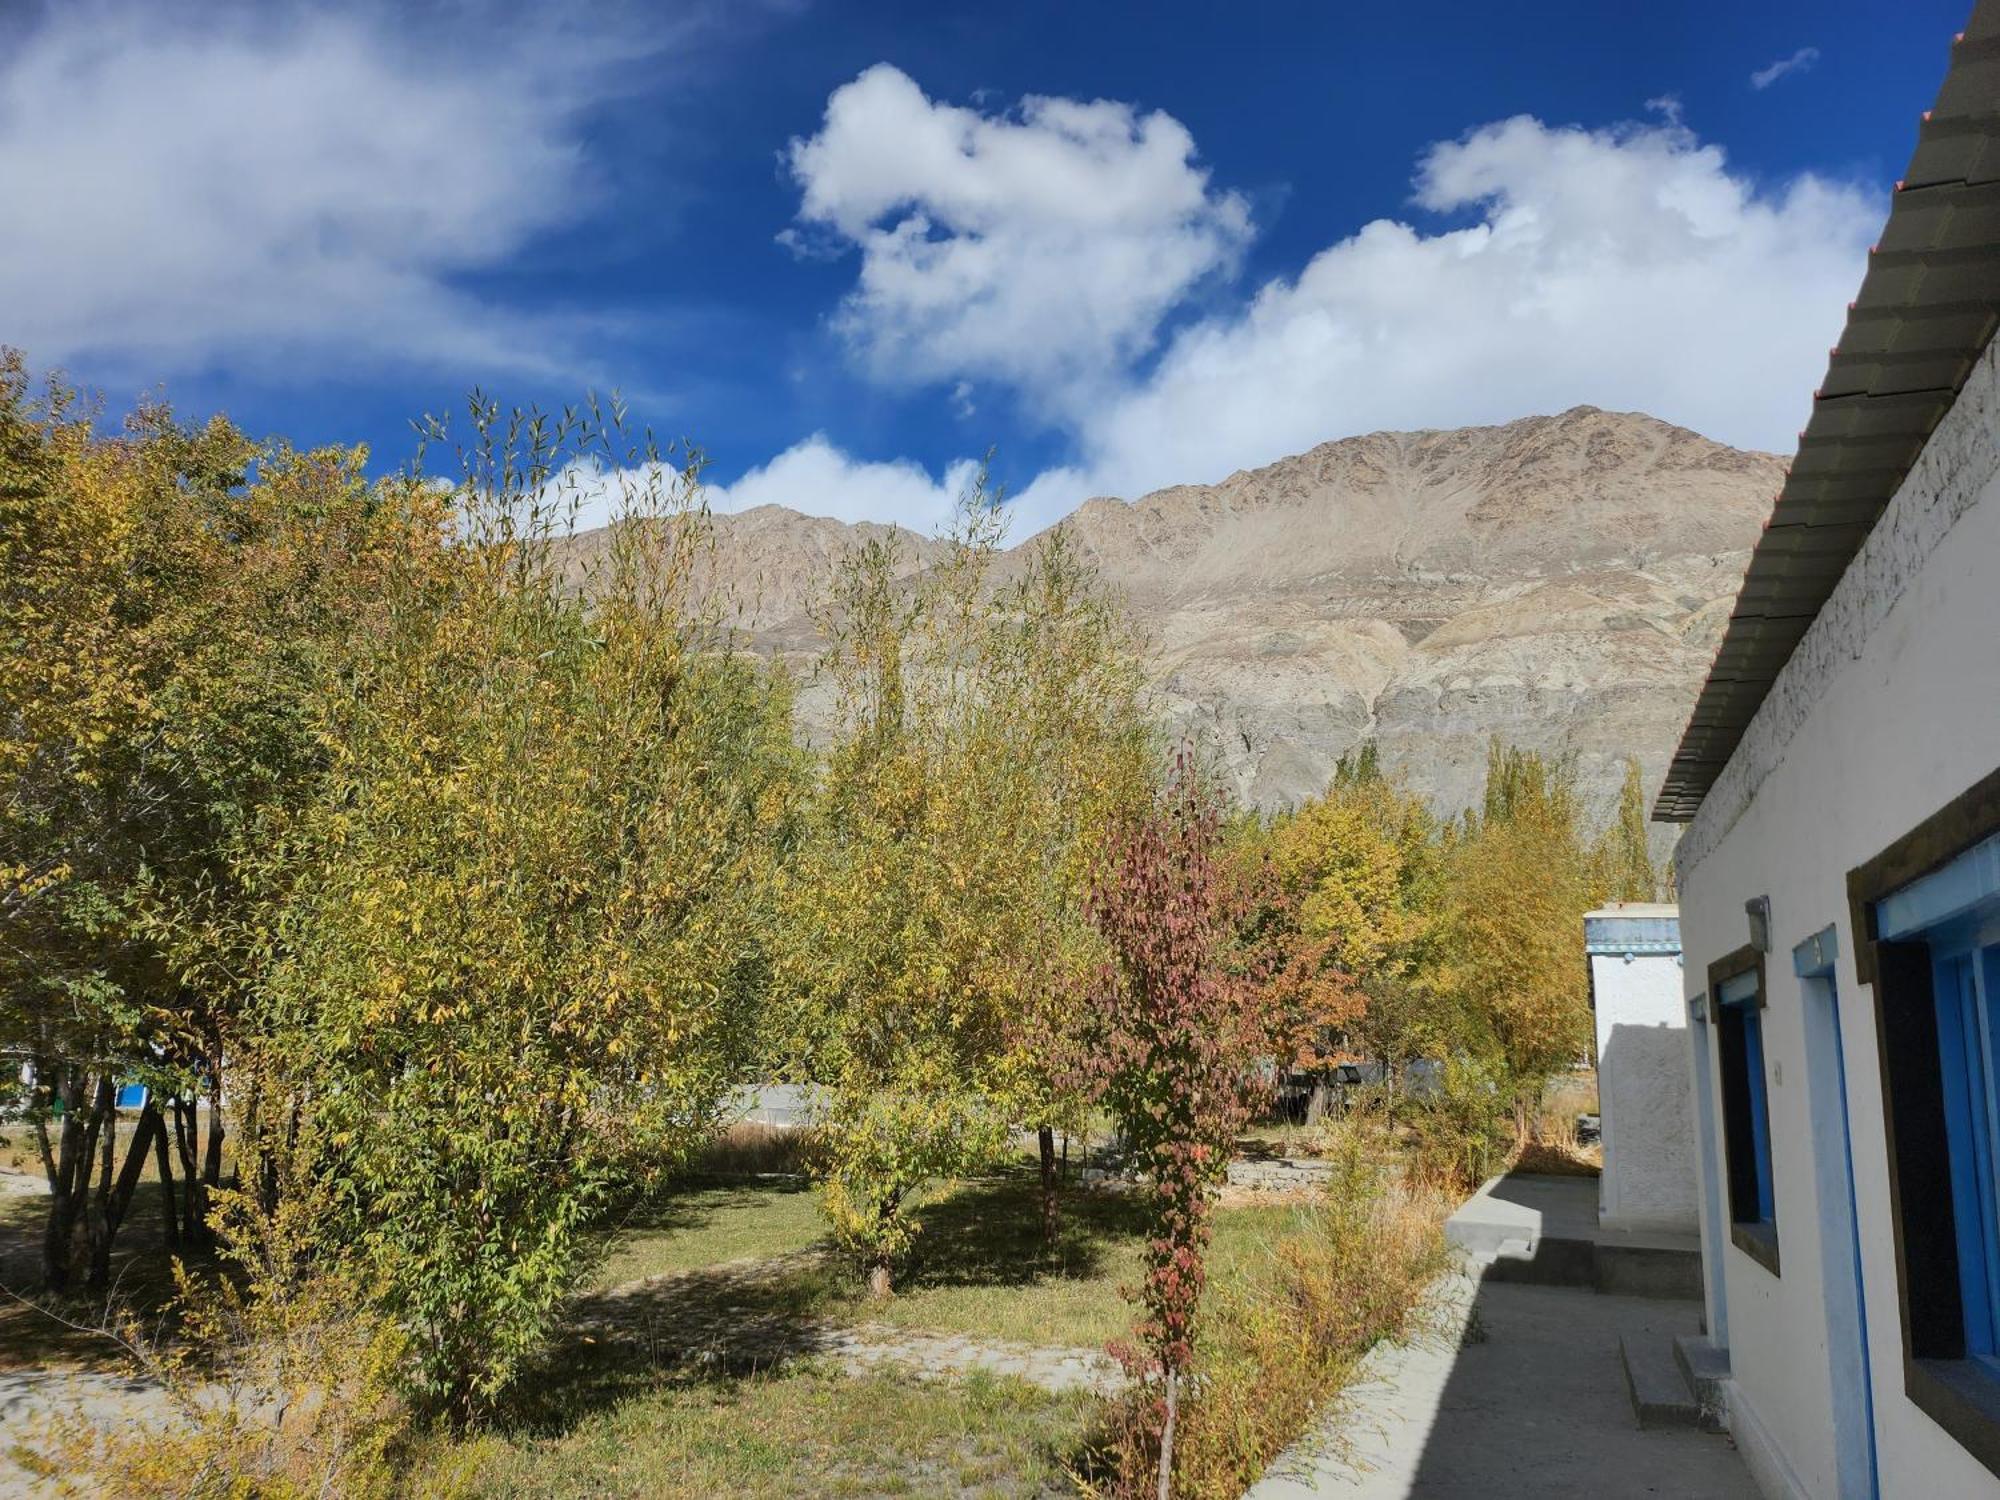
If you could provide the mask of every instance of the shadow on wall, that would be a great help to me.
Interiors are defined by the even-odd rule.
[[[1598,1078],[1605,1146],[1605,1176],[1600,1201],[1606,1227],[1654,1228],[1696,1232],[1698,1194],[1689,1059],[1690,1032],[1685,1025],[1615,1023],[1599,1057]]]

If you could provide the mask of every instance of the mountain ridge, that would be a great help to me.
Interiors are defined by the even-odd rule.
[[[1386,767],[1450,812],[1478,801],[1490,737],[1575,757],[1587,802],[1601,818],[1615,797],[1627,753],[1657,780],[1691,708],[1786,465],[1777,455],[1734,449],[1645,414],[1585,407],[1483,427],[1369,433],[1333,440],[1207,484],[1172,485],[1131,499],[1086,499],[1062,524],[1131,609],[1163,720],[1214,747],[1243,800],[1270,809],[1321,791],[1340,755],[1373,738]],[[944,543],[882,522],[853,525],[777,505],[716,518],[715,575],[739,600],[738,622],[752,650],[800,661],[814,649],[806,600],[842,550],[867,536],[900,535],[909,572],[928,566]]]

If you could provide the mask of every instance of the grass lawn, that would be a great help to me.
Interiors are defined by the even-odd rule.
[[[1094,1408],[1087,1398],[1049,1396],[1020,1383],[977,1377],[946,1386],[885,1377],[851,1377],[806,1366],[727,1382],[663,1382],[647,1393],[586,1415],[567,1430],[546,1436],[490,1435],[469,1441],[437,1466],[432,1490],[467,1496],[605,1497],[632,1496],[822,1497],[975,1495],[995,1499],[1071,1493],[1063,1461],[1083,1440]]]
[[[1130,1331],[1135,1310],[1119,1293],[1143,1277],[1141,1207],[1132,1196],[1097,1190],[1066,1193],[1058,1244],[1047,1248],[1040,1235],[1038,1185],[1027,1173],[1013,1173],[943,1189],[919,1210],[922,1227],[913,1263],[900,1274],[895,1295],[884,1303],[866,1298],[858,1273],[834,1257],[802,1264],[782,1277],[788,1305],[820,1316],[1042,1345],[1097,1346]],[[695,1271],[729,1261],[795,1254],[827,1243],[816,1191],[802,1183],[769,1180],[687,1188],[630,1219],[594,1281],[600,1289],[647,1277]],[[1270,1246],[1300,1221],[1296,1206],[1224,1207],[1217,1212],[1210,1273],[1225,1280],[1237,1267],[1267,1259]]]
[[[1077,1462],[1100,1408],[1088,1395],[1054,1396],[1017,1381],[982,1377],[938,1384],[887,1374],[858,1378],[808,1359],[750,1375],[694,1375],[648,1364],[643,1350],[570,1342],[529,1385],[535,1394],[508,1426],[451,1450],[434,1461],[434,1490],[472,1495],[1023,1496],[1072,1493],[1065,1468]],[[789,1256],[797,1259],[769,1283],[716,1291],[742,1315],[859,1321],[1041,1345],[1097,1346],[1130,1330],[1134,1311],[1118,1290],[1141,1276],[1140,1206],[1127,1195],[1092,1190],[1065,1195],[1062,1239],[1052,1251],[1040,1242],[1038,1184],[1024,1171],[940,1189],[923,1207],[918,1254],[887,1303],[868,1300],[855,1270],[835,1256],[800,1255],[826,1245],[816,1191],[802,1182],[771,1178],[688,1186],[646,1206],[625,1222],[593,1282],[599,1290],[658,1275],[700,1280],[731,1262]],[[1273,1205],[1220,1209],[1211,1270],[1219,1279],[1267,1259],[1269,1246],[1300,1221],[1298,1208]]]

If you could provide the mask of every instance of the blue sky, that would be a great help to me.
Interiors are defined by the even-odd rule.
[[[0,340],[103,390],[114,408],[159,387],[189,416],[223,409],[254,432],[370,444],[384,468],[408,456],[410,417],[451,406],[475,383],[508,401],[555,403],[616,386],[657,429],[700,441],[723,506],[775,500],[818,512],[934,525],[984,450],[1036,525],[1089,495],[1208,480],[1356,431],[1494,421],[1583,402],[1647,410],[1737,444],[1788,450],[1966,3],[1681,4],[840,4],[782,0],[588,7],[589,19],[551,20],[551,7],[73,3],[0,6],[0,199],[23,215],[0,239]]]

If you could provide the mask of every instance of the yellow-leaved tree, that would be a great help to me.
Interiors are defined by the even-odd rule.
[[[1452,856],[1448,939],[1452,981],[1480,1047],[1501,1061],[1514,1096],[1517,1130],[1525,1135],[1527,1120],[1548,1078],[1588,1053],[1591,1035],[1588,980],[1581,940],[1583,914],[1601,897],[1600,877],[1579,825],[1573,764],[1499,744],[1491,745],[1483,808],[1468,815]]]
[[[21,1101],[50,1183],[43,1269],[51,1290],[68,1288],[80,1263],[93,1290],[109,1282],[112,1248],[147,1167],[159,1178],[169,1246],[206,1239],[209,1198],[223,1184],[225,1066],[265,947],[247,874],[261,819],[311,797],[330,760],[310,707],[320,684],[370,622],[382,578],[436,522],[437,502],[421,490],[369,486],[361,450],[257,447],[221,418],[191,430],[160,405],[144,405],[115,430],[59,382],[32,397],[20,356],[0,351],[0,957],[0,1054],[29,1063],[32,1082]],[[119,1108],[123,1086],[145,1085],[144,1103]]]
[[[927,1185],[993,1158],[1018,1122],[1049,1134],[1081,1109],[1085,1086],[1072,1050],[1076,1015],[1099,949],[1084,906],[1105,830],[1151,764],[1136,672],[1120,616],[1064,535],[1042,539],[1008,580],[997,576],[1003,515],[981,487],[967,499],[943,560],[911,576],[894,538],[872,540],[840,564],[821,614],[837,708],[835,730],[803,839],[781,876],[788,941],[778,980],[790,1003],[793,1064],[819,1090],[825,1205],[837,1237],[859,1256],[878,1295],[916,1232],[915,1210]],[[1053,1228],[1053,1178],[1045,1172],[1045,1221]]]
[[[390,582],[386,627],[324,690],[319,712],[334,762],[320,796],[264,829],[274,955],[253,1041],[265,1088],[311,1119],[327,1151],[317,1173],[342,1185],[328,1240],[362,1256],[409,1349],[409,1390],[421,1405],[462,1423],[491,1405],[539,1342],[600,1239],[589,1234],[613,1192],[671,1166],[708,1133],[752,1046],[766,947],[762,904],[793,763],[786,697],[764,673],[735,656],[692,583],[709,531],[689,474],[617,443],[618,414],[506,415],[476,397],[460,472],[449,486],[451,533]],[[567,578],[560,549],[577,487],[608,471],[622,477],[608,546],[581,592]]]
[[[1341,761],[1326,794],[1275,820],[1266,840],[1278,922],[1295,930],[1294,951],[1310,955],[1320,977],[1317,1005],[1306,1005],[1292,1024],[1292,1050],[1298,1066],[1317,1069],[1349,1052],[1385,1063],[1392,1075],[1409,1059],[1449,1050],[1457,1024],[1440,976],[1446,869],[1436,822],[1425,803],[1383,776],[1371,743]],[[1281,982],[1297,984],[1286,968],[1273,970]]]

